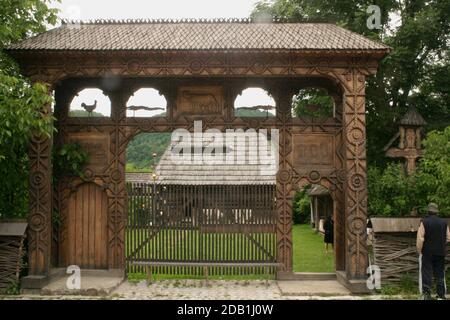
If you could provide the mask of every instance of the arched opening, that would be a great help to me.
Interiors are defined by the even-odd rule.
[[[293,202],[293,226],[292,230],[293,248],[293,272],[307,272],[330,273],[335,272],[334,245],[335,222],[334,215],[334,203],[329,190],[321,185],[317,184],[309,184],[296,192]]]
[[[111,102],[108,96],[105,95],[101,89],[95,88],[88,88],[82,90],[76,94],[70,104],[69,113],[69,117],[111,117]]]
[[[145,278],[146,269],[132,262],[137,260],[158,263],[152,270],[156,278],[163,279],[174,274],[188,278],[200,275],[205,271],[203,267],[193,266],[184,267],[183,264],[214,263],[273,263],[276,259],[276,213],[275,209],[276,173],[262,164],[255,165],[249,161],[245,163],[238,163],[238,156],[233,162],[220,157],[240,148],[245,155],[249,155],[254,145],[236,138],[239,133],[233,133],[234,142],[230,142],[220,130],[204,132],[200,139],[187,129],[180,133],[142,133],[137,135],[129,142],[126,154],[127,218],[125,248],[128,276],[137,279]],[[276,266],[246,267],[237,265],[228,267],[227,271],[220,267],[207,267],[212,277],[252,275],[262,277],[268,273],[275,276]],[[183,265],[169,268],[163,266],[169,260]]]
[[[234,115],[237,117],[275,117],[276,113],[276,105],[274,100],[269,94],[266,90],[255,87],[251,87],[253,88],[248,88],[242,91],[242,93],[236,97],[234,104]]]
[[[159,91],[153,88],[141,88],[134,93],[129,99],[126,106],[127,110],[126,114],[128,118],[129,117],[162,117],[166,116],[167,102],[164,96],[159,93]]]
[[[292,99],[292,117],[307,118],[332,118],[336,117],[336,108],[334,99],[330,96],[326,90],[319,88],[304,88],[299,91]]]

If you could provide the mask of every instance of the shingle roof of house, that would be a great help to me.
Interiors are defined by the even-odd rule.
[[[330,23],[256,23],[246,20],[242,21],[233,20],[229,22],[224,20],[204,21],[183,20],[174,22],[158,20],[156,21],[127,21],[123,22],[113,21],[99,21],[78,23],[66,23],[57,28],[53,29],[10,46],[9,50],[91,50],[95,51],[114,50],[365,50],[370,51],[375,50],[388,51],[390,47]]]
[[[330,195],[330,191],[321,185],[313,184],[309,190],[307,192],[308,195],[311,196],[323,196]]]
[[[143,183],[152,181],[152,173],[144,172],[126,172],[126,182],[132,182],[139,183]]]
[[[223,143],[218,144],[213,141],[207,142],[203,141],[199,143],[193,140],[193,144],[200,146],[199,150],[206,151],[204,147],[217,147],[217,150],[223,150],[223,158],[225,159],[226,155],[235,154],[233,163],[220,162],[216,163],[205,162],[193,162],[195,150],[192,154],[190,160],[182,161],[172,157],[178,153],[177,149],[186,146],[179,142],[172,142],[165,151],[160,160],[155,170],[157,177],[156,182],[162,184],[207,185],[233,185],[256,184],[276,184],[276,170],[275,159],[262,161],[262,154],[261,149],[267,150],[266,155],[268,155],[271,147],[270,141],[260,149],[260,142],[254,141],[250,143],[238,140],[235,140],[234,146]],[[243,163],[238,163],[237,159],[244,159]],[[271,152],[276,152],[273,148]]]

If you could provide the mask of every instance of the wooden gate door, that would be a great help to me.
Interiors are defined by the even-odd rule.
[[[87,183],[80,186],[77,191],[72,193],[69,199],[67,208],[68,212],[66,221],[67,225],[66,252],[67,253],[65,265],[77,265],[81,268],[89,268],[96,269],[107,268],[107,196],[104,190],[93,183]]]
[[[147,262],[160,263],[159,267],[152,269],[157,273],[179,275],[203,275],[204,269],[193,264],[213,263],[217,266],[209,268],[209,275],[230,275],[275,273],[276,267],[246,267],[244,263],[276,263],[276,237],[275,184],[255,185],[163,185],[140,183],[127,183],[128,216],[126,234],[126,256],[128,273],[145,273],[144,267],[134,265],[135,262]],[[168,262],[191,264],[191,266],[162,266]],[[221,263],[235,263],[232,267],[220,266]]]

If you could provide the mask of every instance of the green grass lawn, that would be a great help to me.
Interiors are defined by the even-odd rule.
[[[328,254],[326,254],[322,235],[317,233],[308,225],[294,225],[292,230],[293,242],[293,270],[296,272],[334,272],[334,264],[331,246]]]
[[[163,230],[151,241],[143,245],[136,258],[151,258],[159,260],[203,260],[226,260],[232,258],[243,261],[247,257],[252,256],[264,260],[264,255],[254,243],[250,242],[241,234],[216,234],[210,233],[202,234],[197,231],[184,231],[181,236],[175,237],[171,234],[178,231]],[[328,254],[325,254],[323,236],[317,233],[308,225],[293,225],[293,271],[298,272],[334,272],[333,254],[331,248]],[[147,238],[145,229],[141,231],[127,232],[127,251],[139,245]],[[256,237],[259,243],[265,244],[266,250],[274,255],[274,235],[268,234],[257,234]],[[265,277],[260,274],[247,274],[239,275],[224,275],[217,278],[224,279],[250,279]],[[154,278],[167,279],[202,278],[202,276],[189,275],[159,274]],[[128,274],[129,279],[141,279],[146,277],[141,267],[132,267]],[[204,247],[208,243],[217,243],[217,245]],[[241,251],[242,246],[250,249],[245,252]],[[210,278],[216,278],[212,272]],[[199,247],[204,248],[200,254]]]

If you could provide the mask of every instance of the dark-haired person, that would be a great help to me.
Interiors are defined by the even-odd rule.
[[[326,253],[328,253],[328,247],[330,243],[333,249],[334,237],[334,224],[333,220],[331,216],[328,216],[325,221],[323,226],[324,230],[324,240]]]
[[[446,221],[437,216],[439,212],[438,205],[431,202],[428,206],[428,216],[421,221],[417,234],[417,250],[421,255],[419,264],[420,264],[419,286],[424,300],[431,300],[431,296],[432,278],[435,278],[437,285],[437,293],[438,299],[445,299],[446,292],[445,275],[445,265],[446,243],[450,241],[450,232]]]

